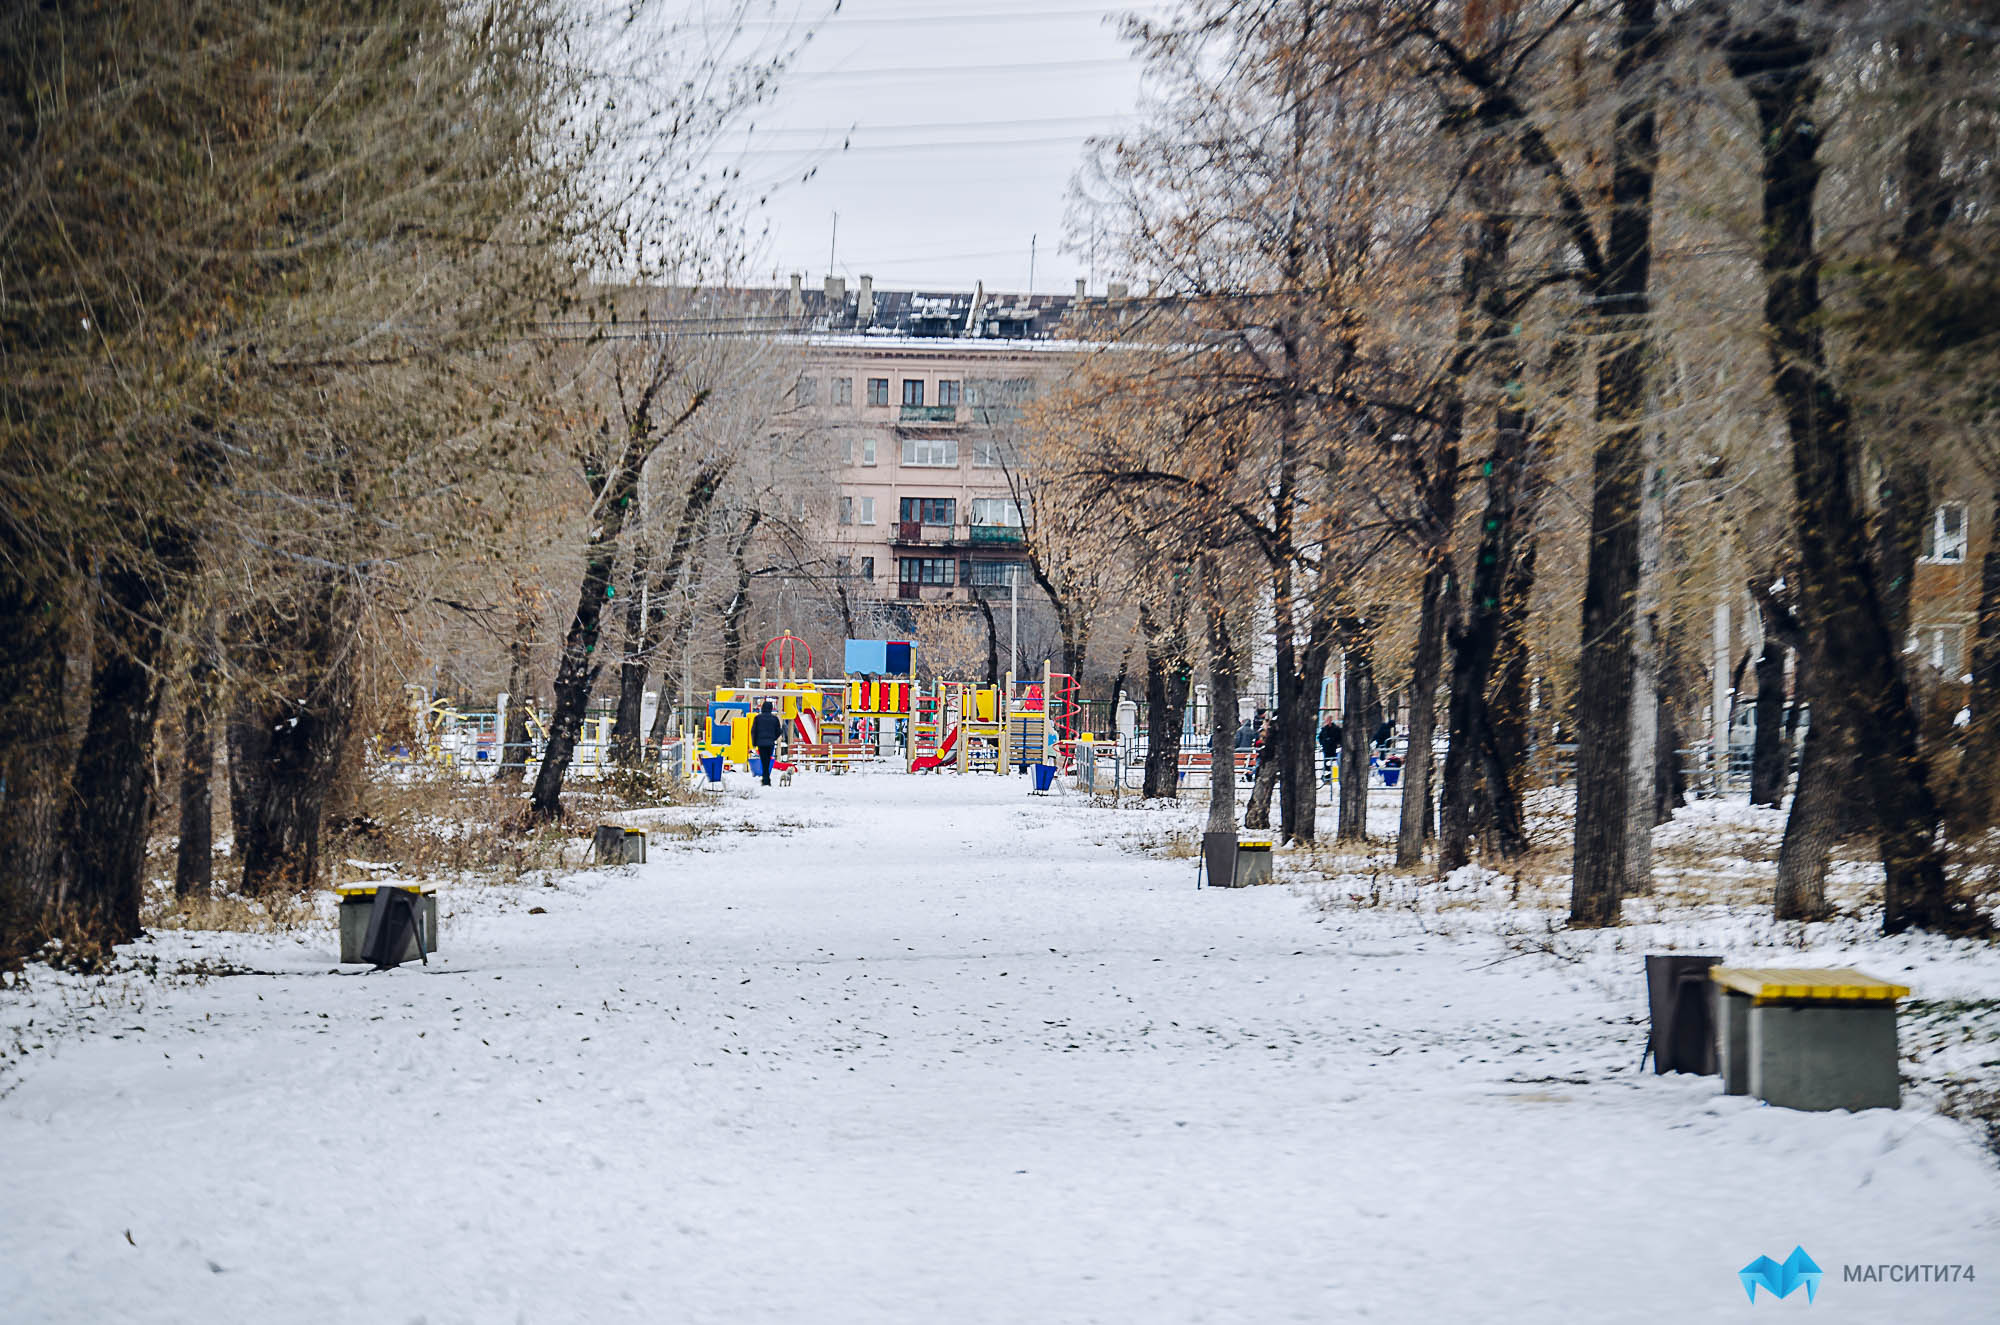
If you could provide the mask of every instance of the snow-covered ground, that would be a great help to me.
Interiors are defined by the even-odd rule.
[[[841,1322],[1712,1321],[1807,1310],[1803,1295],[1749,1304],[1737,1271],[1802,1245],[1824,1271],[1815,1317],[1855,1323],[2000,1320],[2000,1176],[1969,1130],[1914,1096],[1902,1112],[1803,1114],[1719,1096],[1716,1080],[1643,1074],[1643,950],[1715,942],[1697,915],[1598,935],[1549,935],[1542,912],[1503,909],[1471,879],[1372,904],[1325,882],[1241,891],[1196,890],[1192,860],[1136,849],[1195,823],[1196,807],[1111,809],[1028,795],[1017,780],[858,774],[726,798],[677,816],[714,830],[656,843],[650,865],[564,877],[555,888],[447,888],[442,952],[427,969],[336,968],[330,927],[287,936],[168,934],[134,952],[162,973],[91,982],[42,974],[0,1000],[0,1321]],[[1751,934],[1727,956],[1849,961],[1976,1008],[2000,999],[2000,960],[1989,947],[1878,940],[1838,926],[1804,954],[1779,930]],[[1843,1265],[1972,1265],[1969,1283],[1843,1282]]]

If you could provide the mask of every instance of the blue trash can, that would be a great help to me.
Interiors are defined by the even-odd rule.
[[[700,760],[700,765],[707,780],[712,783],[719,783],[722,779],[724,760],[722,756],[702,756]]]
[[[1380,769],[1385,787],[1393,788],[1398,785],[1401,769],[1394,766],[1384,766]]]
[[[748,758],[748,768],[751,775],[760,779],[765,776],[762,758],[753,755]]]
[[[1056,766],[1049,764],[1037,764],[1033,766],[1034,780],[1034,790],[1039,793],[1049,791],[1053,786],[1057,771]]]

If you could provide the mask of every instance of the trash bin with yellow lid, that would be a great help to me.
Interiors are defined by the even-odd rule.
[[[398,961],[418,960],[437,950],[437,901],[435,888],[407,882],[373,882],[338,886],[334,890],[339,899],[340,961],[343,965],[367,961],[362,954],[379,889],[393,889],[416,895],[422,923],[406,944]]]
[[[1237,843],[1234,887],[1246,887],[1270,883],[1273,878],[1273,842],[1267,839],[1245,839]]]

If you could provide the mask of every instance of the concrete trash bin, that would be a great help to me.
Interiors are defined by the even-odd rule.
[[[1714,1012],[1717,987],[1709,979],[1709,970],[1719,963],[1720,957],[1703,955],[1649,954],[1645,960],[1651,1028],[1649,1044],[1656,1074],[1679,1072],[1714,1075],[1717,1071],[1716,1031]]]
[[[1232,886],[1247,887],[1273,882],[1272,842],[1268,840],[1246,840],[1237,843],[1236,866],[1236,876]]]
[[[596,829],[593,840],[594,862],[599,865],[642,864],[646,862],[646,836],[642,830],[613,825],[602,825]]]
[[[1710,978],[1723,992],[1721,1055],[1726,1093],[1751,1095],[1775,1106],[1806,1110],[1899,1108],[1900,1076],[1895,1003],[1910,990],[1850,969],[1718,968],[1710,970]]]
[[[411,935],[400,954],[393,954],[398,961],[420,960],[426,955],[437,951],[438,920],[436,890],[416,884],[371,884],[337,886],[341,964],[356,964],[369,960],[362,955],[374,911],[377,892],[385,888],[415,894],[420,921],[417,932]]]

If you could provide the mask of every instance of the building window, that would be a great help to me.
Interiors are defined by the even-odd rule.
[[[904,379],[902,383],[902,404],[906,406],[922,406],[925,402],[925,382],[920,379]]]
[[[1922,556],[1925,561],[1941,563],[1959,564],[1965,562],[1968,544],[1966,510],[1962,503],[1945,503],[1936,508],[1925,533]]]
[[[1001,444],[997,439],[983,438],[972,440],[972,462],[975,467],[986,468],[1000,468],[1005,462],[1005,454]]]
[[[859,558],[860,576],[863,580],[872,582],[874,578],[874,559],[871,555]]]
[[[972,561],[970,565],[969,583],[977,587],[1005,587],[1025,578],[1025,563],[1008,561]]]
[[[852,379],[846,377],[830,378],[830,387],[831,403],[835,405],[852,405]]]
[[[889,379],[883,378],[869,378],[867,382],[867,405],[872,406],[887,406],[889,402]]]
[[[863,439],[861,451],[862,456],[861,464],[865,466],[873,466],[877,464],[877,440],[871,437]]]
[[[1917,626],[1911,634],[1908,651],[1947,677],[1956,677],[1964,671],[1965,628],[1958,624],[1947,623]]]
[[[971,524],[978,526],[993,526],[1020,527],[1023,523],[1018,503],[1012,498],[976,498],[971,501]]]
[[[957,406],[960,402],[960,382],[956,380],[940,380],[937,385],[937,403],[941,406]]]
[[[842,496],[839,500],[839,523],[843,525],[849,525],[853,524],[854,506],[854,498],[850,496]]]
[[[876,524],[875,507],[875,498],[871,496],[865,496],[860,499],[860,514],[859,523],[863,525],[872,525]]]
[[[795,385],[795,402],[800,406],[811,406],[817,402],[817,389],[818,383],[817,378],[801,376]]]
[[[899,582],[906,584],[918,584],[950,587],[956,583],[956,562],[950,558],[905,558],[898,561]]]
[[[956,510],[956,500],[952,498],[920,497],[903,497],[900,502],[900,521],[904,523],[919,522],[927,525],[950,526],[955,524]]]
[[[949,438],[904,438],[902,463],[907,466],[956,468],[959,462],[957,440]]]

